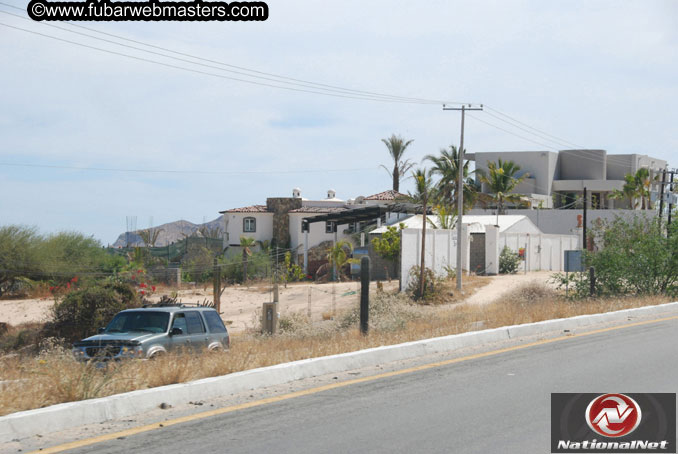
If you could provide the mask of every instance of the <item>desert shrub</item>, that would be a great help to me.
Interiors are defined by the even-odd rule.
[[[98,328],[106,326],[119,311],[140,306],[141,301],[134,287],[126,283],[116,280],[112,280],[103,283],[93,284],[83,288],[72,291],[64,296],[63,300],[56,303],[53,309],[53,320],[45,326],[45,335],[61,338],[68,342],[72,342],[87,337],[96,333]]]
[[[422,317],[423,314],[420,307],[413,303],[409,297],[400,293],[394,294],[383,292],[370,295],[369,310],[369,325],[371,330],[386,331],[391,331],[400,329],[406,326],[407,322]],[[360,320],[360,308],[357,304],[355,307],[339,316],[339,321],[338,328],[344,330],[350,328],[357,328]]]
[[[506,245],[502,250],[499,257],[499,273],[504,274],[515,274],[518,268],[520,261],[518,254],[514,252]]]
[[[0,352],[14,351],[27,349],[34,350],[40,340],[43,325],[39,323],[28,323],[14,326],[4,323],[0,323]]]
[[[434,272],[429,268],[425,268],[424,277],[424,285],[423,292],[420,288],[420,266],[414,266],[410,269],[409,276],[409,283],[406,292],[411,298],[418,300],[427,301],[433,299],[442,289],[442,279],[436,276]]]

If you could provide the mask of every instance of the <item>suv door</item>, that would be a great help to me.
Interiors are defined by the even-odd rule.
[[[172,325],[172,328],[181,328],[182,334],[172,335],[172,348],[180,348],[198,350],[206,348],[207,337],[202,319],[197,311],[184,311],[175,313]]]

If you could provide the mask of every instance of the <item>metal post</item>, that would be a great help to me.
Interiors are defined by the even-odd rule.
[[[337,226],[335,222],[332,226],[333,232],[334,230],[333,244],[333,248],[336,248],[337,242]],[[337,275],[336,262],[335,264],[333,260],[332,269],[333,282],[337,280]]]
[[[311,321],[312,315],[312,304],[311,306],[312,299],[311,292],[312,290],[310,286],[308,288],[308,304],[307,313],[309,321]]]
[[[368,256],[362,256],[360,265],[361,281],[360,306],[360,330],[363,335],[367,335],[369,326],[368,324],[369,318],[369,296],[370,274],[370,260]]]
[[[304,256],[303,254],[304,262],[304,274],[308,275],[308,237],[309,233],[307,229],[304,233]]]

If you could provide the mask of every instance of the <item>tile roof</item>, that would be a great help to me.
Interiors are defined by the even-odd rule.
[[[303,206],[303,207],[296,209],[290,211],[290,213],[336,213],[348,210],[346,207],[329,207],[307,206]]]
[[[230,209],[222,212],[221,213],[229,212],[230,213],[236,212],[243,213],[263,213],[268,212],[267,207],[266,205],[251,205],[253,206],[249,206],[243,207]]]
[[[393,190],[388,190],[383,192],[375,194],[365,197],[365,200],[394,200],[397,198],[401,198],[406,197],[406,195]]]

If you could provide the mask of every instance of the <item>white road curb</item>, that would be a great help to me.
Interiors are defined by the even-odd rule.
[[[443,352],[515,338],[556,331],[571,330],[589,325],[626,320],[633,317],[659,315],[678,309],[678,302],[661,305],[519,325],[466,333],[375,348],[331,356],[308,359],[179,384],[132,392],[101,398],[55,405],[44,408],[14,413],[0,418],[0,443],[78,426],[128,417],[157,408],[163,402],[173,405],[185,404],[190,401],[206,400],[252,389],[282,384],[296,380],[332,373],[336,373],[420,356],[439,352]]]

